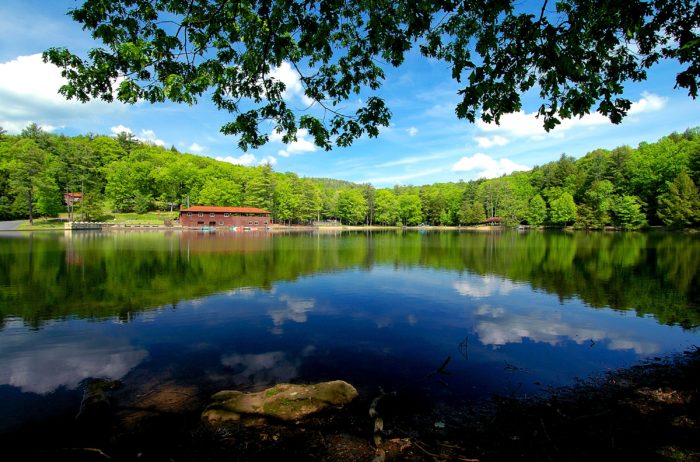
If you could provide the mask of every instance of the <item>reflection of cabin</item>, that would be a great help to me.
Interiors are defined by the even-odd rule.
[[[65,193],[64,194],[64,201],[65,205],[70,206],[81,201],[82,199],[82,193],[78,192],[67,192]]]
[[[229,207],[207,206],[195,206],[180,210],[180,222],[183,227],[201,227],[205,226],[212,227],[244,227],[254,228],[267,227],[271,223],[270,212],[262,209],[250,207]]]
[[[486,220],[486,224],[494,226],[499,225],[502,223],[502,218],[497,216],[493,216],[495,217],[491,217]]]

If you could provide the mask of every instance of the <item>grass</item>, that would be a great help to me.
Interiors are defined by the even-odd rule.
[[[64,229],[64,220],[61,218],[35,218],[33,225],[30,225],[28,220],[18,226],[17,230],[30,230],[47,229],[45,230],[54,229]]]
[[[133,213],[110,213],[103,217],[102,221],[109,222],[113,222],[121,224],[163,225],[165,220],[172,220],[178,217],[179,213],[177,210],[173,212],[148,212],[143,214]]]
[[[179,211],[169,212],[154,211],[141,214],[135,213],[119,213],[105,212],[103,216],[91,221],[95,221],[126,225],[163,225],[166,220],[173,220],[178,217]],[[28,221],[18,226],[18,230],[64,229],[64,222],[67,221],[67,214],[60,214],[58,218],[35,218],[32,226]],[[76,216],[76,221],[80,218]]]

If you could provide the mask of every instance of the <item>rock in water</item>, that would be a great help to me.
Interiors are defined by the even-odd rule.
[[[110,391],[117,389],[122,384],[118,380],[98,379],[89,379],[85,384],[83,396],[79,411],[76,417],[77,421],[84,424],[91,425],[97,423],[104,422],[110,414],[111,410],[111,403],[108,395]]]
[[[221,391],[212,396],[212,402],[205,410],[202,415],[203,419],[214,424],[227,421],[241,422],[248,425],[262,425],[267,417],[285,421],[296,421],[330,407],[340,407],[352,401],[358,394],[357,390],[351,385],[346,382],[338,380],[307,385],[281,384],[257,393],[246,393],[238,391]]]

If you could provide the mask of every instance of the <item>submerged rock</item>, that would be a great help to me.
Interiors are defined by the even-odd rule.
[[[238,391],[222,391],[212,395],[212,402],[205,410],[202,415],[203,419],[213,424],[227,421],[240,422],[247,425],[259,425],[264,423],[266,418],[272,418],[285,421],[296,421],[330,407],[340,407],[352,401],[358,394],[357,390],[351,385],[346,382],[339,380],[306,385],[280,384],[260,392],[252,393],[246,393]]]
[[[102,422],[108,418],[111,412],[111,404],[109,396],[110,392],[120,387],[121,382],[117,380],[101,379],[90,379],[85,383],[83,396],[78,414],[76,416],[77,421],[84,424],[93,424]]]

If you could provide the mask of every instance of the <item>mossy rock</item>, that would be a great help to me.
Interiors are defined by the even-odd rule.
[[[300,420],[310,415],[331,407],[340,407],[352,401],[358,394],[357,390],[351,385],[346,382],[339,380],[306,385],[286,384],[279,384],[271,388],[255,393],[248,393],[228,390],[219,392],[212,396],[212,401],[202,414],[203,419],[213,424],[229,421],[234,422],[240,422],[246,425],[260,425],[268,418],[291,422]]]

